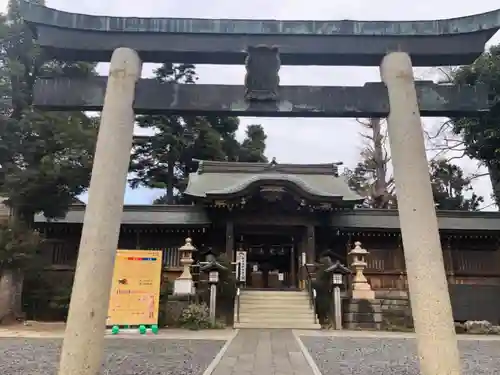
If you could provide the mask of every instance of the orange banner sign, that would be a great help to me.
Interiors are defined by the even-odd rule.
[[[117,325],[121,326],[126,325],[153,325],[158,323],[159,300],[160,288],[162,273],[162,251],[150,250],[117,250],[114,268],[107,322],[107,326]]]

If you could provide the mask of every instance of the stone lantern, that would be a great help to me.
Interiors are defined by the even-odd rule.
[[[216,316],[216,307],[217,285],[219,281],[219,277],[220,273],[227,270],[227,268],[219,263],[216,259],[215,255],[209,250],[207,254],[207,262],[201,267],[200,271],[208,273],[209,277],[208,282],[210,286],[210,305],[209,303],[210,319],[213,325],[215,324]]]
[[[331,274],[333,289],[334,312],[335,324],[335,329],[337,330],[342,329],[342,317],[343,313],[342,310],[341,289],[345,284],[345,276],[350,274],[351,270],[343,265],[337,260],[336,263],[326,269],[325,272]]]
[[[367,265],[366,261],[366,257],[369,253],[367,250],[361,247],[361,242],[357,241],[354,248],[349,253],[353,259],[351,266],[354,272],[353,280],[352,285],[352,299],[360,299],[371,300],[375,299],[375,294],[367,280],[363,272]]]
[[[183,268],[182,274],[175,280],[174,285],[174,294],[179,295],[190,295],[194,294],[194,285],[190,268],[193,262],[193,252],[197,250],[192,244],[192,240],[188,237],[185,241],[185,244],[179,248],[180,254],[180,262]]]

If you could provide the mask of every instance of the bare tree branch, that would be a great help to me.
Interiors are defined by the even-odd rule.
[[[496,203],[491,203],[483,207],[477,209],[477,211],[482,211],[491,207],[497,206],[496,205]]]
[[[489,176],[489,172],[486,172],[482,173],[476,173],[472,174],[469,176],[469,180],[472,181],[479,178],[487,176]]]

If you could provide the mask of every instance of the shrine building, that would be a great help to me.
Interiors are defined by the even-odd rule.
[[[389,210],[358,208],[363,199],[350,189],[335,164],[305,164],[251,163],[200,161],[198,170],[190,175],[184,195],[189,204],[177,205],[125,205],[123,214],[118,249],[162,249],[164,253],[164,266],[169,278],[174,279],[181,271],[178,248],[184,244],[186,237],[191,237],[196,248],[200,250],[210,248],[234,261],[236,251],[245,251],[247,259],[247,288],[266,289],[296,289],[301,287],[301,265],[313,263],[325,254],[348,265],[348,254],[357,240],[368,250],[366,275],[375,292],[406,290],[405,265],[397,210]],[[437,211],[447,277],[450,284],[500,285],[500,212]],[[84,204],[74,204],[64,218],[51,221],[40,215],[36,217],[36,226],[48,237],[46,253],[55,271],[74,272],[85,209]]]

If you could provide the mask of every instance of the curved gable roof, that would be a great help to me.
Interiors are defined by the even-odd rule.
[[[243,191],[253,185],[265,184],[266,182],[275,184],[284,183],[291,183],[308,194],[318,198],[338,199],[355,203],[363,199],[349,188],[343,178],[336,176],[336,166],[332,164],[302,165],[286,164],[250,163],[208,162],[202,161],[197,172],[189,175],[188,185],[184,193],[189,196],[206,198],[212,196],[220,196],[236,194]]]

